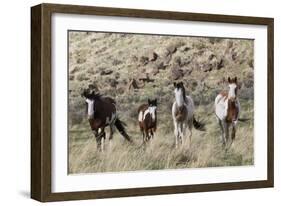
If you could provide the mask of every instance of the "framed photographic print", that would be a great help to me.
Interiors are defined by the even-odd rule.
[[[67,5],[41,4],[31,8],[31,111],[31,197],[40,201],[53,201],[164,194],[273,187],[274,172],[273,113],[273,18],[249,17],[177,12],[111,8]]]

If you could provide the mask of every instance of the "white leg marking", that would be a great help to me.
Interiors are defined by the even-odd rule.
[[[101,141],[101,152],[103,152],[105,148],[104,149],[105,145],[105,140],[102,136]]]
[[[174,121],[174,128],[175,142],[176,149],[178,145],[178,132],[179,134],[178,130],[178,126],[176,121]]]

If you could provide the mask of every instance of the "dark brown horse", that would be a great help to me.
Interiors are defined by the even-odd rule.
[[[120,133],[127,141],[131,142],[131,140],[128,134],[126,133],[125,128],[125,124],[117,117],[116,110],[116,103],[112,98],[108,97],[104,97],[97,93],[97,95],[94,91],[84,90],[83,94],[82,92],[82,97],[86,98],[87,110],[88,120],[91,128],[95,136],[98,150],[102,150],[104,149],[104,145],[103,143],[106,137],[105,131],[105,127],[109,126],[110,128],[109,140],[111,140],[113,136],[114,131],[114,127],[116,127]]]
[[[153,100],[148,99],[148,103],[146,104],[142,104],[138,109],[138,116],[139,126],[141,131],[143,135],[143,143],[145,143],[154,137],[154,133],[156,132],[157,124],[157,99]]]

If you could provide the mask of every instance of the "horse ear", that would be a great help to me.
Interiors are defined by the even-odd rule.
[[[148,98],[148,104],[152,103],[151,102],[150,98],[149,100]]]
[[[157,104],[157,99],[155,97],[155,101],[154,99],[156,106]]]
[[[228,77],[228,83],[231,83],[231,79],[232,78]]]
[[[177,83],[175,82],[173,83],[175,88],[177,87]]]
[[[235,83],[237,83],[237,79],[236,75],[234,79],[233,79]]]

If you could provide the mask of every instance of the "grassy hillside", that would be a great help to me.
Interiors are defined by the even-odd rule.
[[[254,93],[253,86],[254,82],[253,41],[249,40],[206,38],[161,36],[86,32],[69,32],[69,173],[76,173],[162,169],[197,167],[228,166],[246,165],[253,164],[253,103]],[[107,146],[106,151],[102,153],[96,152],[96,143],[85,116],[85,103],[80,94],[83,89],[90,87],[103,94],[114,98],[117,102],[118,115],[128,125],[127,130],[137,144],[129,146],[116,131],[111,147]],[[250,118],[250,122],[238,123],[238,129],[235,141],[230,149],[226,151],[220,145],[220,131],[213,112],[213,102],[218,92],[227,87],[226,80],[228,76],[237,76],[240,85],[239,96],[242,108],[241,117]],[[190,149],[185,145],[176,150],[174,146],[174,140],[171,107],[174,100],[173,91],[173,81],[183,81],[188,94],[194,99],[196,106],[196,117],[206,123],[207,132],[202,132],[193,130],[192,145]],[[157,98],[159,103],[158,108],[158,129],[155,138],[151,144],[145,148],[141,147],[142,137],[137,124],[137,109],[139,105],[146,102],[148,98]]]

